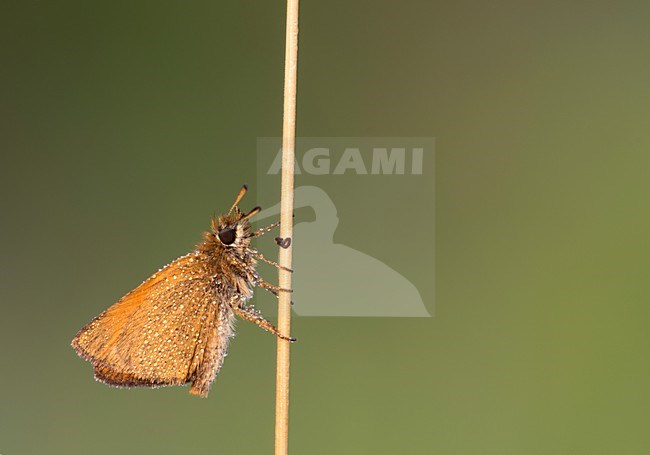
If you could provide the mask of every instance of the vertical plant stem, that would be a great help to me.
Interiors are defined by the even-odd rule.
[[[295,133],[297,74],[298,24],[299,0],[287,0],[284,94],[283,119],[282,166],[280,233],[281,238],[293,238],[293,201],[294,179]],[[278,338],[276,376],[276,413],[275,436],[275,455],[288,455],[289,401],[290,354],[290,342]],[[278,323],[279,332],[287,336],[290,336],[291,294],[281,291],[279,296]],[[288,248],[279,248],[279,264],[290,269],[292,265],[292,253],[293,241]],[[290,289],[292,282],[291,272],[280,269],[279,274],[279,287]]]

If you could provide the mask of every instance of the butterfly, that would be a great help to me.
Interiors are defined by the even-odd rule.
[[[283,335],[255,307],[246,303],[253,295],[252,287],[263,288],[278,296],[280,292],[292,292],[265,281],[255,270],[259,259],[281,269],[290,270],[266,258],[251,246],[251,240],[277,227],[277,223],[252,232],[249,219],[261,210],[259,206],[244,214],[237,206],[248,188],[244,184],[227,214],[213,217],[210,229],[193,251],[179,258],[162,268],[82,328],[71,341],[77,354],[92,363],[96,380],[118,387],[146,386],[151,387],[191,384],[190,394],[206,397],[227,353],[229,341],[234,335],[235,316],[252,322],[282,339],[292,342],[296,339]]]

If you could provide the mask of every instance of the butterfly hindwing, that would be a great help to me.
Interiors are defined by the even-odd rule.
[[[229,332],[225,340],[220,337],[217,325],[233,311],[216,294],[213,279],[198,253],[194,252],[178,259],[162,269],[101,314],[79,331],[72,343],[77,353],[93,364],[96,378],[109,384],[126,387],[139,386],[173,385],[196,381],[199,374],[203,379],[207,375],[213,379],[225,355],[228,339],[232,333],[232,320],[224,330]],[[201,387],[195,393],[206,396],[207,388]],[[212,364],[213,371],[205,371]],[[219,358],[216,366],[215,356]]]

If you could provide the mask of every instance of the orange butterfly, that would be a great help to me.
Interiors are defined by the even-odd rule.
[[[235,315],[252,322],[282,339],[292,342],[296,340],[283,335],[253,307],[245,304],[253,295],[251,288],[255,286],[269,290],[277,296],[282,291],[292,292],[264,281],[256,271],[257,260],[262,260],[278,268],[284,267],[265,258],[250,245],[251,239],[261,235],[278,226],[278,222],[251,233],[249,218],[261,211],[258,206],[244,215],[237,206],[247,189],[245,184],[237,196],[229,212],[212,220],[212,231],[204,233],[204,239],[193,251],[165,266],[81,329],[71,342],[78,354],[93,364],[95,379],[111,385],[124,387],[145,386],[153,387],[191,383],[190,393],[205,397],[226,356],[229,340],[233,336]]]

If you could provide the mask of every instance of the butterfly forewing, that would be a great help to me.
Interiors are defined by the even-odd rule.
[[[198,252],[193,252],[176,260],[152,276],[80,330],[72,342],[77,352],[94,365],[96,379],[118,386],[148,386],[182,384],[194,381],[200,368],[206,362],[206,347],[211,357],[216,345],[227,343],[230,333],[223,339],[214,339],[219,336],[216,330],[218,319],[224,317],[224,308],[215,292],[214,282]],[[197,394],[208,394],[206,390]]]

